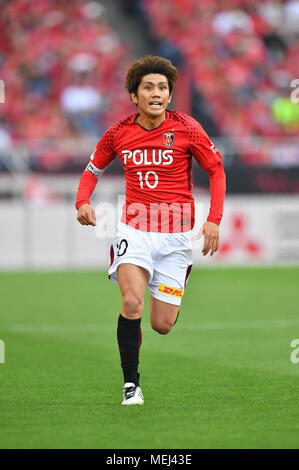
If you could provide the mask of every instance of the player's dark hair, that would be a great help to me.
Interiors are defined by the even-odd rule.
[[[137,91],[140,84],[144,75],[155,73],[158,74],[165,75],[168,81],[169,90],[171,95],[173,90],[174,84],[177,78],[177,70],[170,60],[162,57],[149,55],[143,58],[132,63],[128,70],[126,78],[126,87],[129,93],[133,93],[137,95]]]

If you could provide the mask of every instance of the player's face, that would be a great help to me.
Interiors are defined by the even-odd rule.
[[[147,116],[151,118],[157,118],[163,115],[171,99],[167,77],[163,75],[154,73],[143,76],[142,80],[139,86],[137,92],[136,96],[133,92],[131,96],[133,103],[137,105],[140,113]]]

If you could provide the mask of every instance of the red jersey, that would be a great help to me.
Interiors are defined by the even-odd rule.
[[[174,111],[166,111],[166,117],[159,127],[149,130],[145,129],[136,122],[137,113],[119,121],[108,129],[99,141],[83,174],[79,185],[76,204],[77,210],[84,203],[90,203],[89,199],[95,187],[98,179],[109,164],[116,156],[121,159],[126,179],[126,193],[125,204],[123,208],[122,221],[141,230],[167,232],[180,232],[192,229],[194,224],[194,200],[192,194],[192,157],[194,157],[202,169],[208,172],[210,183],[211,201],[210,212],[207,220],[219,224],[222,218],[223,204],[225,193],[225,175],[222,163],[222,157],[200,124],[191,117],[183,113]]]

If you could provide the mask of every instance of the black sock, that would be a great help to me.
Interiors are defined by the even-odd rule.
[[[128,319],[119,314],[117,330],[117,337],[120,354],[121,362],[124,378],[124,382],[132,382],[139,386],[139,375],[138,371],[139,353],[142,338],[140,325],[141,319]]]

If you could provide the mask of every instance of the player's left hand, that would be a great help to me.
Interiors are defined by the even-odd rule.
[[[204,245],[202,250],[203,256],[207,255],[210,250],[210,256],[214,256],[212,255],[217,251],[219,244],[219,226],[212,222],[208,222],[204,223],[199,232],[195,238],[200,239],[204,234]]]

